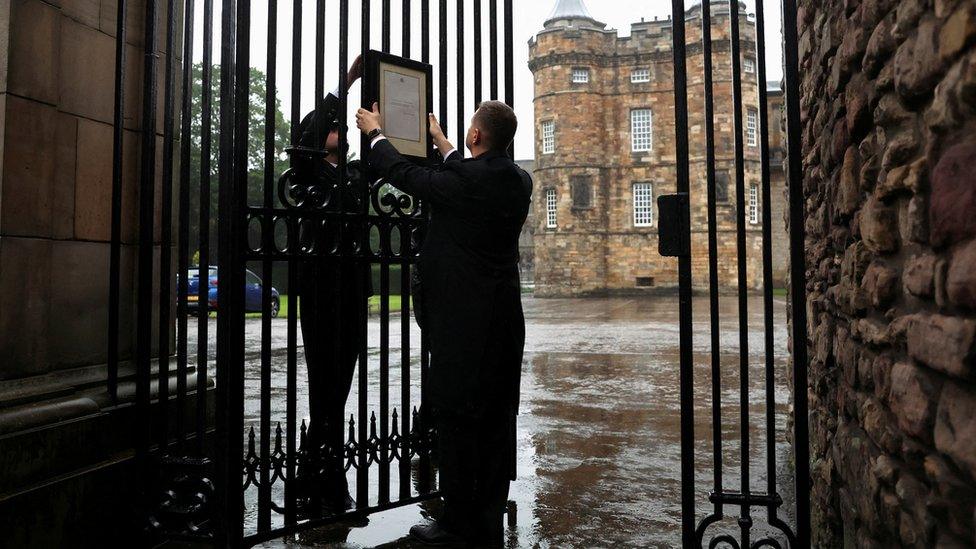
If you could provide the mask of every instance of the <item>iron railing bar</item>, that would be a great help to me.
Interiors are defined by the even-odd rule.
[[[358,453],[356,509],[360,511],[369,507],[369,483],[368,456],[366,450],[368,435],[367,427],[368,401],[367,397],[368,385],[368,358],[365,337],[359,351],[358,384],[358,408],[357,412],[358,428],[357,436],[359,440]],[[361,28],[361,54],[364,58],[370,50],[371,18],[371,8],[369,0],[363,0],[362,5]],[[368,157],[369,140],[363,135],[360,140],[364,163]],[[361,89],[361,105],[365,106],[372,98],[368,97],[367,86],[363,85]],[[368,211],[368,202],[365,198],[369,196],[370,181],[365,181],[363,208]],[[372,276],[370,264],[366,264],[364,268],[364,275]]]
[[[498,35],[497,12],[497,0],[489,0],[489,65],[490,81],[489,90],[491,100],[498,100]]]
[[[383,53],[390,53],[391,43],[391,4],[390,0],[382,0],[381,8],[382,30],[381,39]]]
[[[742,110],[741,55],[739,12],[739,0],[729,0],[730,21],[733,109],[736,193],[736,231],[739,334],[740,382],[740,452],[741,492],[748,497],[750,490],[750,465],[749,398],[750,363],[748,333],[748,288],[746,248],[746,200],[744,162],[744,148]],[[748,503],[742,503],[739,522],[741,533],[741,544],[746,547],[750,546],[751,508]]]
[[[483,91],[482,74],[482,11],[481,0],[473,0],[473,29],[474,51],[474,107],[476,108],[481,104]]]
[[[399,466],[400,499],[407,499],[411,496],[410,443],[409,445],[411,406],[411,364],[410,329],[411,325],[410,302],[412,292],[410,286],[411,263],[407,260],[411,255],[411,233],[409,224],[404,224],[400,232],[401,257],[405,260],[400,270],[401,306],[400,322],[401,326],[401,399],[400,413],[401,429],[401,438]]]
[[[189,243],[189,217],[190,201],[189,184],[191,157],[191,132],[193,88],[192,71],[195,0],[186,0],[184,7],[184,36],[182,53],[183,75],[181,119],[180,182],[179,188],[178,237],[178,259],[177,316],[178,320],[177,337],[177,367],[178,371],[176,428],[179,444],[183,447],[186,439],[185,420],[185,412],[187,396],[188,331],[188,307]]]
[[[151,386],[151,349],[152,333],[154,238],[154,213],[156,150],[157,60],[156,49],[156,0],[147,0],[145,8],[144,64],[143,69],[143,98],[140,181],[139,188],[139,217],[137,305],[136,327],[137,331],[136,353],[137,377],[137,411],[139,430],[137,437],[137,450],[144,459],[152,441],[150,412]]]
[[[392,223],[383,222],[380,226],[381,251],[380,256],[380,384],[380,459],[378,476],[379,480],[379,488],[378,499],[380,504],[388,503],[390,495],[389,438],[389,324],[390,317],[389,302],[390,281],[389,264],[388,256],[392,249]]]
[[[709,288],[710,334],[711,350],[711,379],[713,438],[713,478],[714,490],[718,491],[722,490],[723,458],[722,450],[721,367],[721,356],[718,277],[718,263],[715,154],[714,101],[711,25],[711,0],[707,0],[701,3],[702,13],[702,32],[704,76],[704,105],[706,152]],[[723,502],[716,502],[714,511],[720,518],[723,514]]]
[[[427,369],[429,365],[428,350],[428,344],[423,330],[420,332],[420,353],[421,357],[420,376],[420,407],[418,423],[415,427],[419,435],[423,437],[429,424],[428,420],[427,399]],[[419,450],[418,492],[422,494],[428,493],[430,488],[430,471],[429,445],[422,443]],[[426,63],[430,61],[430,0],[421,0],[421,19],[422,31],[421,54],[422,61]],[[440,121],[442,125],[446,119],[443,111],[447,109],[442,100]],[[442,66],[440,80],[443,91],[444,73],[446,67]],[[424,216],[426,216],[426,204],[420,204]],[[405,414],[409,411],[404,407],[402,410]],[[433,104],[429,108],[433,111]]]
[[[399,453],[399,500],[408,499],[411,495],[410,446],[409,442],[410,426],[410,303],[410,263],[406,260],[400,270],[401,306],[401,380],[400,431],[401,435]],[[409,58],[411,35],[411,0],[403,0],[403,56]],[[410,257],[411,232],[409,224],[404,224],[400,231],[401,257],[405,259]]]
[[[401,55],[405,58],[410,58],[411,54],[411,36],[412,16],[411,1],[409,0],[402,0],[402,26],[402,35]]]
[[[344,211],[344,193],[349,184],[347,156],[348,144],[347,120],[348,94],[347,76],[348,72],[348,55],[349,49],[347,40],[340,39],[339,44],[337,75],[337,87],[339,91],[338,104],[339,149],[337,163],[339,191],[338,202],[340,211]],[[338,419],[338,425],[333,426],[333,439],[330,443],[334,445],[332,469],[345,477],[344,462],[344,444],[344,410]],[[349,13],[348,0],[340,0],[339,5],[338,29],[340,37],[348,36],[348,25]],[[335,306],[337,313],[342,314],[341,292],[344,276],[341,266],[337,271],[337,281]],[[343,369],[348,366],[336,359],[335,368],[336,376],[333,381],[344,391],[348,389],[339,381],[344,378]],[[364,244],[369,241],[362,239],[368,236],[365,226],[365,208],[368,208],[366,199],[367,193],[363,192],[363,215],[359,241]],[[365,365],[365,336],[359,351],[360,364]],[[343,330],[341,322],[337,324],[336,341],[341,343]],[[341,352],[341,344],[337,344],[335,357],[345,358]],[[361,333],[366,334],[366,318],[363,314]],[[343,393],[339,398],[345,403],[348,393]],[[344,242],[342,235],[344,231],[340,230],[340,242]],[[353,283],[351,287],[358,290],[358,286]],[[344,498],[345,493],[339,497]]]
[[[787,146],[789,199],[790,281],[793,393],[795,486],[797,527],[796,532],[799,549],[810,548],[811,538],[808,391],[808,351],[806,297],[806,272],[803,180],[801,138],[799,57],[798,38],[798,21],[796,0],[782,0],[784,56],[784,73],[787,114]]]
[[[288,260],[288,274],[289,312],[287,320],[286,424],[287,468],[284,491],[285,503],[285,526],[297,524],[296,462],[297,454],[297,320],[300,303],[298,287],[298,261]],[[301,108],[302,12],[302,0],[293,0],[291,86],[291,143],[296,146],[300,140]],[[297,224],[289,224],[287,234],[297,234],[299,229]]]
[[[692,334],[691,271],[691,255],[678,256],[680,345],[680,383],[682,432],[681,436],[682,520],[682,542],[684,547],[693,547],[695,538],[694,406]],[[685,9],[683,0],[672,0],[672,50],[674,67],[676,179],[676,192],[689,193],[689,161],[687,81],[685,33]]]
[[[514,100],[514,28],[513,19],[514,15],[513,6],[513,0],[505,0],[504,5],[504,56],[505,84],[506,88],[505,97],[505,103],[509,106],[514,109],[515,105]],[[510,158],[514,158],[514,139],[508,150]]]
[[[448,88],[447,84],[448,72],[448,52],[447,35],[448,31],[447,14],[447,0],[439,0],[439,114],[439,121],[445,135],[450,135],[448,127]]]
[[[423,63],[429,63],[430,49],[430,13],[429,6],[430,0],[421,0],[421,59]],[[432,105],[428,107],[433,111],[433,106]],[[428,85],[432,85],[432,83],[428,83]]]
[[[321,136],[326,128],[322,125],[329,123],[324,120],[323,103],[325,96],[324,76],[325,64],[325,19],[326,15],[325,0],[316,0],[315,45],[315,65],[314,88],[315,105],[314,126],[314,136]],[[325,145],[321,143],[315,143],[313,147],[320,150]],[[342,89],[342,80],[337,85]]]
[[[756,0],[756,21],[758,97],[759,103],[758,110],[760,142],[761,180],[762,197],[759,206],[761,210],[763,243],[762,247],[763,277],[764,339],[765,363],[766,423],[767,493],[776,493],[775,441],[776,437],[775,416],[774,352],[773,329],[774,314],[773,309],[773,296],[771,211],[769,207],[771,200],[769,153],[769,139],[768,100],[766,85],[765,48],[765,28],[763,0]],[[776,508],[771,506],[767,508],[770,521],[776,519]]]
[[[249,0],[222,0],[219,153],[218,184],[218,265],[221,290],[218,294],[216,365],[217,391],[217,446],[219,490],[222,505],[219,510],[223,527],[221,546],[240,547],[243,534],[243,493],[239,485],[244,446],[243,395],[244,391],[242,346],[243,328],[243,265],[239,259],[241,247],[239,223],[241,188],[246,179],[245,148],[248,122],[247,117],[234,115],[248,110],[248,54]]]
[[[270,530],[271,526],[271,390],[272,381],[271,342],[272,337],[270,308],[272,298],[271,289],[273,285],[273,262],[269,257],[262,260],[261,345],[260,418],[260,464],[261,484],[259,488],[258,531]],[[277,66],[277,0],[269,0],[268,7],[266,71],[265,88],[263,205],[267,208],[273,207],[275,174],[276,96]],[[261,224],[261,247],[266,250],[273,249],[273,226],[269,222]]]
[[[466,106],[465,99],[465,62],[464,39],[464,0],[457,0],[456,7],[456,42],[455,46],[457,54],[456,59],[455,79],[456,89],[456,130],[457,140],[455,145],[463,156],[463,150],[465,139],[465,118],[464,118]]]
[[[168,0],[166,10],[166,23],[167,29],[165,41],[166,61],[164,78],[163,133],[163,157],[160,214],[160,251],[157,349],[158,353],[158,388],[159,440],[160,450],[165,454],[168,450],[169,442],[170,321],[172,313],[170,304],[172,267],[172,207],[174,136],[174,78],[175,62],[174,45],[176,41],[176,0]]]
[[[117,403],[118,371],[119,354],[121,249],[122,169],[124,122],[126,46],[126,22],[127,0],[117,0],[115,76],[113,127],[113,162],[111,208],[109,279],[109,301],[107,371],[107,388],[113,403]]]
[[[199,219],[199,238],[197,334],[198,342],[196,368],[197,377],[196,436],[198,454],[203,455],[206,415],[206,388],[208,372],[209,344],[209,285],[210,251],[211,167],[213,80],[213,0],[204,0],[203,56],[201,102],[201,137]]]

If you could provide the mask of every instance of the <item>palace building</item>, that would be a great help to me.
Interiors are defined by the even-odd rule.
[[[677,260],[658,255],[656,198],[676,191],[675,122],[670,18],[634,23],[629,36],[623,37],[590,15],[582,0],[559,0],[543,28],[530,42],[529,66],[534,76],[535,143],[534,238],[534,275],[536,296],[576,296],[639,293],[677,286]],[[745,173],[747,279],[750,291],[762,286],[762,208],[771,207],[775,284],[782,284],[786,270],[787,244],[783,210],[784,204],[783,143],[781,125],[782,94],[778,84],[767,84],[772,204],[762,204],[758,82],[754,18],[740,2],[740,22]],[[719,281],[724,291],[733,291],[737,285],[736,209],[730,20],[728,1],[712,1],[712,21],[718,251]],[[700,5],[694,5],[686,14],[691,180],[691,222],[694,284],[697,289],[707,288],[708,269],[703,60]]]

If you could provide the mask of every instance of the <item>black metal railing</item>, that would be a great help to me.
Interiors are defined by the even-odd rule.
[[[775,443],[777,433],[774,342],[774,309],[772,279],[772,234],[768,116],[767,111],[764,1],[757,0],[755,19],[759,115],[758,128],[761,164],[763,352],[765,427],[765,492],[753,491],[751,463],[749,316],[749,283],[747,273],[747,232],[741,48],[748,42],[740,36],[740,1],[728,0],[734,153],[738,333],[739,429],[739,490],[728,490],[724,483],[722,353],[720,332],[718,224],[716,206],[715,104],[713,82],[712,1],[701,2],[705,137],[707,233],[712,444],[711,467],[713,485],[708,499],[713,509],[701,520],[695,509],[700,495],[695,486],[696,460],[694,422],[695,405],[692,306],[691,246],[680,246],[668,255],[678,255],[680,344],[680,380],[682,440],[682,547],[690,547],[810,547],[810,532],[806,328],[802,178],[800,150],[796,15],[796,0],[783,0],[783,13],[786,103],[787,110],[790,226],[792,371],[793,381],[793,437],[796,527],[789,526],[778,513],[785,502],[778,492]],[[688,118],[685,13],[684,0],[673,0],[672,40],[674,65],[677,177],[677,200],[666,196],[661,207],[678,205],[685,210],[676,226],[662,223],[662,242],[676,240],[668,231],[689,232]],[[739,506],[735,535],[722,521],[727,518],[727,506]],[[765,508],[767,528],[755,534],[753,510]]]

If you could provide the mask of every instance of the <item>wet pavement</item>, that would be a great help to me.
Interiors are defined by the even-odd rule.
[[[678,337],[677,300],[665,297],[630,299],[543,300],[524,297],[527,333],[518,432],[519,479],[512,483],[506,530],[506,547],[676,547],[680,545],[680,403],[678,387]],[[410,526],[437,512],[433,503],[411,505],[375,514],[359,524],[323,528],[266,543],[259,547],[413,547],[404,536]],[[740,372],[738,312],[734,297],[722,298],[721,321],[723,484],[727,490],[741,490]],[[707,299],[694,300],[696,475],[699,521],[713,510],[706,497],[713,486],[709,321]],[[750,488],[756,491],[767,491],[764,347],[762,300],[757,296],[748,300],[749,430]],[[774,468],[780,493],[790,502],[790,454],[786,436],[789,392],[787,384],[787,333],[784,302],[775,300],[773,339],[775,406]],[[249,319],[246,422],[257,426],[260,359],[260,319]],[[273,321],[273,421],[283,421],[287,320]],[[390,317],[390,407],[400,407],[402,318]],[[378,411],[380,330],[379,317],[372,317],[369,328],[369,409]],[[726,509],[727,518],[709,529],[709,538],[720,532],[737,532],[738,508]],[[411,403],[419,401],[419,354],[411,348]],[[298,417],[307,417],[307,395],[300,355]],[[247,494],[249,528],[254,529],[254,489]],[[765,510],[755,512],[754,536],[764,531]],[[370,476],[370,503],[375,503],[378,490],[375,471]],[[347,405],[347,414],[355,413],[357,398],[355,383]],[[409,331],[413,348],[419,340],[419,331],[411,321]],[[391,494],[397,495],[398,478],[393,464]],[[351,472],[350,485],[355,494],[355,472]]]

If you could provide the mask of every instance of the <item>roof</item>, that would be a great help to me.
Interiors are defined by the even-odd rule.
[[[584,4],[583,0],[557,0],[553,10],[547,18],[544,26],[548,27],[553,22],[558,21],[581,20],[592,23],[601,27],[606,26],[594,19]]]

